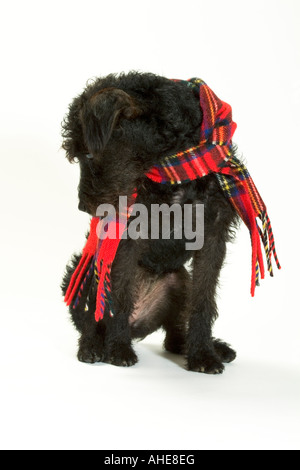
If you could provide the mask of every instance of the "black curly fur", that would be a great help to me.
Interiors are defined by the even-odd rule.
[[[96,323],[94,318],[96,291],[97,287],[93,278],[86,286],[78,307],[70,310],[73,321],[80,334],[78,359],[90,363],[102,361],[117,365],[130,366],[137,362],[137,357],[132,347],[132,339],[144,337],[161,327],[166,331],[165,347],[168,351],[186,354],[188,370],[209,373],[222,373],[225,363],[234,360],[236,354],[228,345],[212,337],[212,327],[217,316],[216,293],[217,283],[226,253],[226,243],[232,239],[238,218],[230,203],[224,196],[213,174],[179,186],[157,185],[145,177],[145,173],[163,157],[197,145],[199,141],[202,116],[197,93],[184,85],[156,75],[132,72],[128,74],[112,75],[97,79],[90,83],[81,95],[74,99],[62,126],[63,147],[70,162],[78,161],[81,169],[81,178],[79,188],[79,208],[93,215],[100,204],[109,203],[117,207],[120,194],[130,197],[136,187],[138,194],[137,202],[147,205],[167,203],[171,205],[175,197],[183,205],[189,203],[202,203],[205,207],[205,244],[199,252],[185,251],[185,240],[122,240],[112,269],[112,293],[116,315],[111,319],[107,314],[102,322]],[[67,269],[63,284],[65,294],[71,276],[79,262],[81,256],[74,256]],[[187,272],[185,266],[188,261],[192,261],[192,273]],[[91,154],[93,158],[87,158],[86,154]]]

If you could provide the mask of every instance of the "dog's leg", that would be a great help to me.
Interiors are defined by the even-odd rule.
[[[217,239],[213,240],[210,239],[201,250],[195,253],[194,260],[193,282],[191,304],[190,320],[187,343],[188,351],[188,369],[194,371],[212,374],[222,373],[225,368],[215,350],[212,335],[212,327],[214,322],[218,315],[215,299],[217,280],[225,255],[225,243],[220,244]]]
[[[104,345],[105,325],[101,323],[97,324],[94,317],[94,314],[96,306],[96,292],[97,286],[93,277],[87,282],[87,283],[83,291],[79,302],[75,309],[72,304],[69,308],[70,316],[76,328],[80,334],[78,356],[80,362],[90,363],[101,362],[104,356]],[[62,284],[63,295],[65,295],[72,276],[76,269],[81,259],[80,255],[74,255],[70,263],[66,268],[66,272]]]
[[[134,308],[133,295],[133,289],[134,275],[136,268],[136,260],[134,246],[129,239],[128,242],[124,242],[120,247],[113,265],[112,274],[112,295],[115,314],[112,318],[107,318],[106,323],[105,348],[105,355],[104,362],[119,366],[127,367],[132,366],[139,360],[132,347],[132,343],[131,330],[129,322],[129,318]]]
[[[230,237],[230,228],[235,216],[233,210],[226,201],[212,197],[207,199],[205,209],[206,213],[205,228],[205,240],[203,248],[194,254],[193,278],[192,285],[189,312],[190,310],[190,321],[187,339],[187,365],[189,370],[211,374],[218,374],[223,372],[224,368],[223,362],[231,362],[235,357],[235,353],[228,345],[212,338],[212,326],[218,315],[216,300],[216,292],[218,280],[226,253],[226,243]]]
[[[85,307],[81,306],[81,316],[82,320],[80,329],[81,335],[79,341],[78,360],[81,362],[93,364],[104,360],[104,342],[106,330],[105,324],[101,321],[98,324],[95,319],[94,314],[96,307],[96,293],[97,285],[93,279],[94,284],[90,290],[90,295],[86,302]],[[77,315],[74,311],[73,318]]]
[[[93,364],[93,363],[102,362],[104,358],[104,340],[105,332],[104,325],[101,324],[97,325],[94,319],[93,322],[87,323],[83,331],[79,340],[78,360],[81,362]]]
[[[104,362],[118,366],[128,367],[132,366],[138,362],[138,359],[132,347],[131,340],[131,336],[129,324],[129,314],[124,310],[118,310],[116,316],[110,319],[107,325],[107,332],[105,340],[105,355]]]

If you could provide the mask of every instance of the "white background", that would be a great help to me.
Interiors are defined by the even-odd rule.
[[[1,145],[0,202],[1,206],[0,341],[0,447],[6,449],[264,449],[299,449],[300,374],[299,245],[299,178],[300,38],[300,0],[204,1],[151,0],[73,1],[13,1],[1,3],[0,22],[1,55],[0,120]],[[66,262],[73,251],[82,248],[89,218],[77,210],[78,167],[67,162],[61,149],[60,123],[72,98],[82,91],[88,78],[132,69],[153,72],[172,78],[202,77],[223,100],[231,103],[238,128],[235,138],[269,210],[283,269],[263,282],[254,299],[250,297],[250,243],[247,229],[242,226],[235,244],[230,246],[219,292],[220,318],[216,324],[215,335],[231,343],[238,351],[238,360],[227,367],[224,375],[214,377],[184,371],[182,358],[162,352],[160,332],[135,346],[141,361],[133,369],[122,369],[102,364],[93,367],[76,361],[77,335],[70,322],[61,297],[59,286]]]

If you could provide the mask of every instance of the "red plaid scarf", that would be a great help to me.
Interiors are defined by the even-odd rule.
[[[145,175],[156,183],[164,184],[168,183],[179,184],[197,179],[209,174],[214,173],[224,193],[248,228],[250,233],[252,246],[252,264],[251,295],[254,296],[255,286],[259,284],[259,277],[264,278],[264,266],[261,245],[261,240],[264,245],[269,272],[273,277],[272,260],[272,254],[280,270],[280,265],[277,257],[272,229],[265,205],[247,169],[238,159],[233,156],[232,147],[232,138],[237,126],[232,120],[232,109],[228,104],[220,100],[210,88],[201,79],[191,79],[185,84],[199,90],[200,104],[203,114],[203,120],[200,134],[201,140],[198,146],[165,158]],[[120,221],[120,217],[110,223],[110,228],[117,234],[116,238],[107,238],[103,240],[97,236],[97,230],[105,230],[98,218],[93,218],[91,222],[91,230],[79,264],[71,279],[65,299],[68,305],[72,304],[76,309],[87,281],[94,271],[98,286],[97,299],[95,317],[97,321],[103,318],[106,307],[112,317],[114,314],[111,295],[111,282],[110,277],[112,265],[120,242],[128,224]],[[258,224],[257,218],[261,220],[262,228]],[[128,210],[126,222],[131,214]]]

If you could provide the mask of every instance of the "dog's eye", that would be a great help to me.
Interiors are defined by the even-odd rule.
[[[93,159],[93,155],[91,154],[87,154],[86,157],[87,159],[92,160]]]

